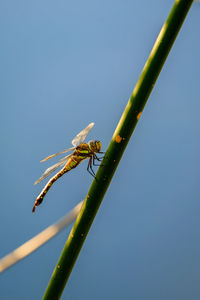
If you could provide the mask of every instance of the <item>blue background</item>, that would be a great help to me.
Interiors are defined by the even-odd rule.
[[[86,169],[86,162],[59,180],[48,193],[44,202],[33,215],[31,211],[35,199],[46,182],[33,186],[34,182],[49,164],[39,162],[41,158],[71,146],[71,139],[92,120],[96,123],[87,139],[100,139],[105,150],[164,21],[173,5],[173,1],[158,0],[128,1],[65,1],[39,1],[11,0],[0,2],[0,49],[1,149],[1,186],[0,235],[1,239],[0,258],[5,255],[60,218],[85,197],[92,180]],[[200,47],[199,31],[200,21],[200,5],[194,2],[151,95],[98,213],[63,294],[62,299],[200,299],[200,261],[199,257],[200,249],[200,196],[199,172],[200,134],[199,61]],[[0,298],[5,300],[16,299],[41,299],[69,232],[68,228],[36,252],[2,274],[0,278]]]

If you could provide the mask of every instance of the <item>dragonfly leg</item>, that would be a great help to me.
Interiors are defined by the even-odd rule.
[[[95,174],[92,168],[92,157],[90,157],[87,168],[87,170],[96,180]]]
[[[102,161],[104,157],[97,157],[96,155],[95,159],[99,161]]]
[[[93,156],[96,160],[100,161],[103,160],[104,156],[102,157],[97,157],[97,155],[95,154]]]
[[[100,166],[100,164],[96,164],[95,161],[96,158],[93,156],[93,162],[92,162],[94,166]]]
[[[93,165],[96,166],[100,166],[100,164],[96,164],[95,161],[95,160],[100,161],[105,157],[99,158],[95,155],[93,155]],[[102,163],[101,166],[103,166]]]

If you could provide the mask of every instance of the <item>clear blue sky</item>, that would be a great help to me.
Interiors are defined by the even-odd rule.
[[[59,180],[48,193],[44,202],[33,215],[31,211],[35,199],[46,182],[33,186],[34,182],[49,164],[39,162],[41,158],[71,146],[71,139],[92,120],[96,123],[88,138],[101,140],[103,151],[107,147],[114,130],[159,32],[172,6],[174,1],[157,0],[147,1],[65,1],[24,1],[10,1],[0,2],[0,46],[1,149],[1,187],[0,234],[1,240],[0,257],[2,257],[63,216],[86,195],[92,179],[86,170],[86,162]],[[199,180],[200,158],[200,100],[200,41],[199,37],[200,19],[200,4],[194,3],[162,71],[102,204],[61,299],[126,299],[155,300],[200,299],[199,279],[200,275],[200,217],[200,187]],[[0,298],[4,300],[19,299],[30,300],[41,299],[69,232],[69,228],[31,256],[0,275]]]

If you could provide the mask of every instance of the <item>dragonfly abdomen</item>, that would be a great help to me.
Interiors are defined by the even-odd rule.
[[[48,191],[56,180],[61,177],[61,176],[69,171],[74,168],[78,166],[78,164],[84,159],[80,160],[78,158],[78,161],[75,157],[71,157],[63,168],[49,180],[37,198],[35,202],[34,206],[32,210],[32,212],[36,212],[35,211],[36,206],[38,206],[42,203],[43,199]]]

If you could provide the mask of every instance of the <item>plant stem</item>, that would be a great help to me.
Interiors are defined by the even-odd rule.
[[[151,92],[172,46],[188,12],[193,1],[191,0],[176,0],[168,17],[162,28],[143,70],[119,122],[110,143],[101,166],[96,174],[97,180],[93,181],[85,200],[80,213],[71,231],[60,258],[44,295],[43,300],[56,300],[60,298],[73,267],[96,214],[113,176],[134,129],[140,117],[144,107]]]

